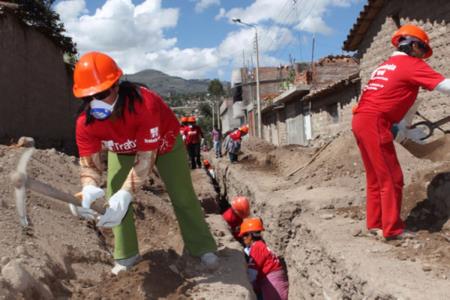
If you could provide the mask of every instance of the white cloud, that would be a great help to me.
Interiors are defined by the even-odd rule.
[[[58,3],[55,7],[66,27],[68,35],[72,36],[77,45],[80,54],[94,50],[103,51],[113,56],[126,73],[132,73],[149,68],[157,69],[172,75],[188,78],[205,77],[207,73],[217,66],[219,59],[214,48],[209,49],[179,49],[176,45],[178,40],[174,37],[165,37],[164,29],[176,27],[180,11],[175,8],[162,8],[160,0],[147,0],[136,6],[131,0],[108,0],[92,14],[87,14],[85,0],[66,0]]]
[[[325,22],[323,18],[328,9],[333,6],[344,7],[350,6],[352,4],[360,0],[297,0],[295,7],[292,1],[255,0],[252,4],[247,7],[241,8],[233,8],[226,12],[221,12],[217,17],[225,17],[230,20],[233,18],[239,18],[248,23],[257,24],[263,22],[273,22],[276,24],[294,26],[296,29],[316,33],[329,34],[333,31]]]
[[[217,21],[224,17],[225,17],[226,11],[224,8],[220,8],[219,13],[215,16],[215,20]]]
[[[220,5],[220,0],[198,0],[195,6],[195,10],[197,13],[201,13],[202,12],[208,8],[215,5]]]
[[[84,0],[66,0],[68,1],[61,2],[57,4],[56,3],[55,9],[59,14],[62,20],[71,20],[76,18],[82,13],[87,13],[86,4]]]
[[[244,49],[247,58],[253,57],[255,64],[254,37],[255,33],[254,28],[236,24],[235,31],[231,31],[218,46],[209,48],[182,48],[178,45],[176,36],[167,36],[167,29],[176,28],[180,12],[179,8],[166,8],[161,5],[162,0],[146,0],[136,6],[132,0],[104,0],[104,4],[91,13],[87,9],[87,0],[62,0],[55,5],[55,10],[59,13],[68,33],[76,42],[80,54],[94,50],[103,51],[114,57],[127,74],[151,68],[163,71],[169,74],[186,78],[202,78],[215,75],[224,76],[224,70],[229,70],[230,66],[238,67],[242,65],[242,54]],[[296,10],[291,7],[293,1],[256,0],[249,7],[227,9],[221,8],[215,19],[219,20],[225,18],[230,19],[235,17],[257,25],[261,65],[276,65],[283,62],[274,56],[287,46],[299,42],[291,29],[328,34],[333,31],[325,22],[323,18],[328,9],[332,6],[344,7],[358,0],[296,0],[302,9]],[[220,0],[189,0],[196,3],[199,11],[214,5],[220,5]]]

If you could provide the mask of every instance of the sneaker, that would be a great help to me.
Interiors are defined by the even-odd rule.
[[[213,253],[211,252],[207,252],[201,256],[201,260],[202,264],[206,266],[209,269],[214,269],[218,268],[219,264],[219,260],[217,256]]]
[[[393,236],[385,237],[386,242],[387,241],[396,240],[403,240],[412,239],[416,237],[416,234],[413,232],[406,230],[404,230],[401,234]]]
[[[128,271],[135,265],[142,260],[142,257],[138,254],[136,255],[125,259],[115,260],[115,264],[111,271],[114,275],[118,275],[119,273]]]
[[[368,228],[367,233],[370,235],[378,237],[383,237],[383,233],[382,229],[376,228],[371,228],[373,229],[369,229]]]

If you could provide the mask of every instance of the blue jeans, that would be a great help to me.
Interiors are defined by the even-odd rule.
[[[221,149],[221,142],[220,140],[218,141],[213,141],[213,145],[215,152],[216,158],[218,158],[222,156]]]

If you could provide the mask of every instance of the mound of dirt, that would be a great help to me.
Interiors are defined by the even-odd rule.
[[[216,219],[211,219],[210,225],[221,247],[218,253],[222,264],[217,271],[211,273],[202,267],[198,258],[194,258],[184,253],[183,244],[171,204],[162,184],[156,177],[151,179],[144,189],[137,194],[133,204],[134,208],[140,249],[143,260],[129,272],[115,277],[109,273],[113,263],[111,252],[113,240],[111,230],[98,230],[92,223],[71,216],[67,204],[28,192],[27,209],[31,226],[25,230],[21,228],[15,208],[14,193],[8,177],[11,170],[15,168],[23,149],[0,145],[0,245],[0,299],[52,299],[56,298],[85,299],[188,299],[192,297],[200,298],[209,295],[214,298],[221,299],[220,295],[227,295],[228,299],[247,299],[252,297],[252,292],[246,276],[244,258],[239,245],[233,241],[220,216]],[[50,149],[35,151],[28,166],[28,175],[47,183],[59,189],[73,194],[79,190],[78,159]],[[193,174],[202,200],[214,198],[216,195],[203,170],[198,170],[198,174]],[[231,279],[226,282],[221,281],[222,277]]]

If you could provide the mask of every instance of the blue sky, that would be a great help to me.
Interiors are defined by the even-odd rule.
[[[311,42],[313,33],[316,37],[315,59],[331,54],[343,54],[341,47],[366,0],[58,0],[53,7],[60,14],[69,35],[73,37],[81,53],[92,50],[104,51],[114,57],[127,74],[150,68],[157,69],[172,75],[188,78],[219,78],[223,80],[230,80],[231,69],[242,66],[244,50],[247,65],[255,61],[254,46],[254,28],[233,23],[231,19],[235,17],[257,26],[259,38],[261,66],[275,66],[289,62],[289,53],[297,61],[309,61],[311,57]]]

